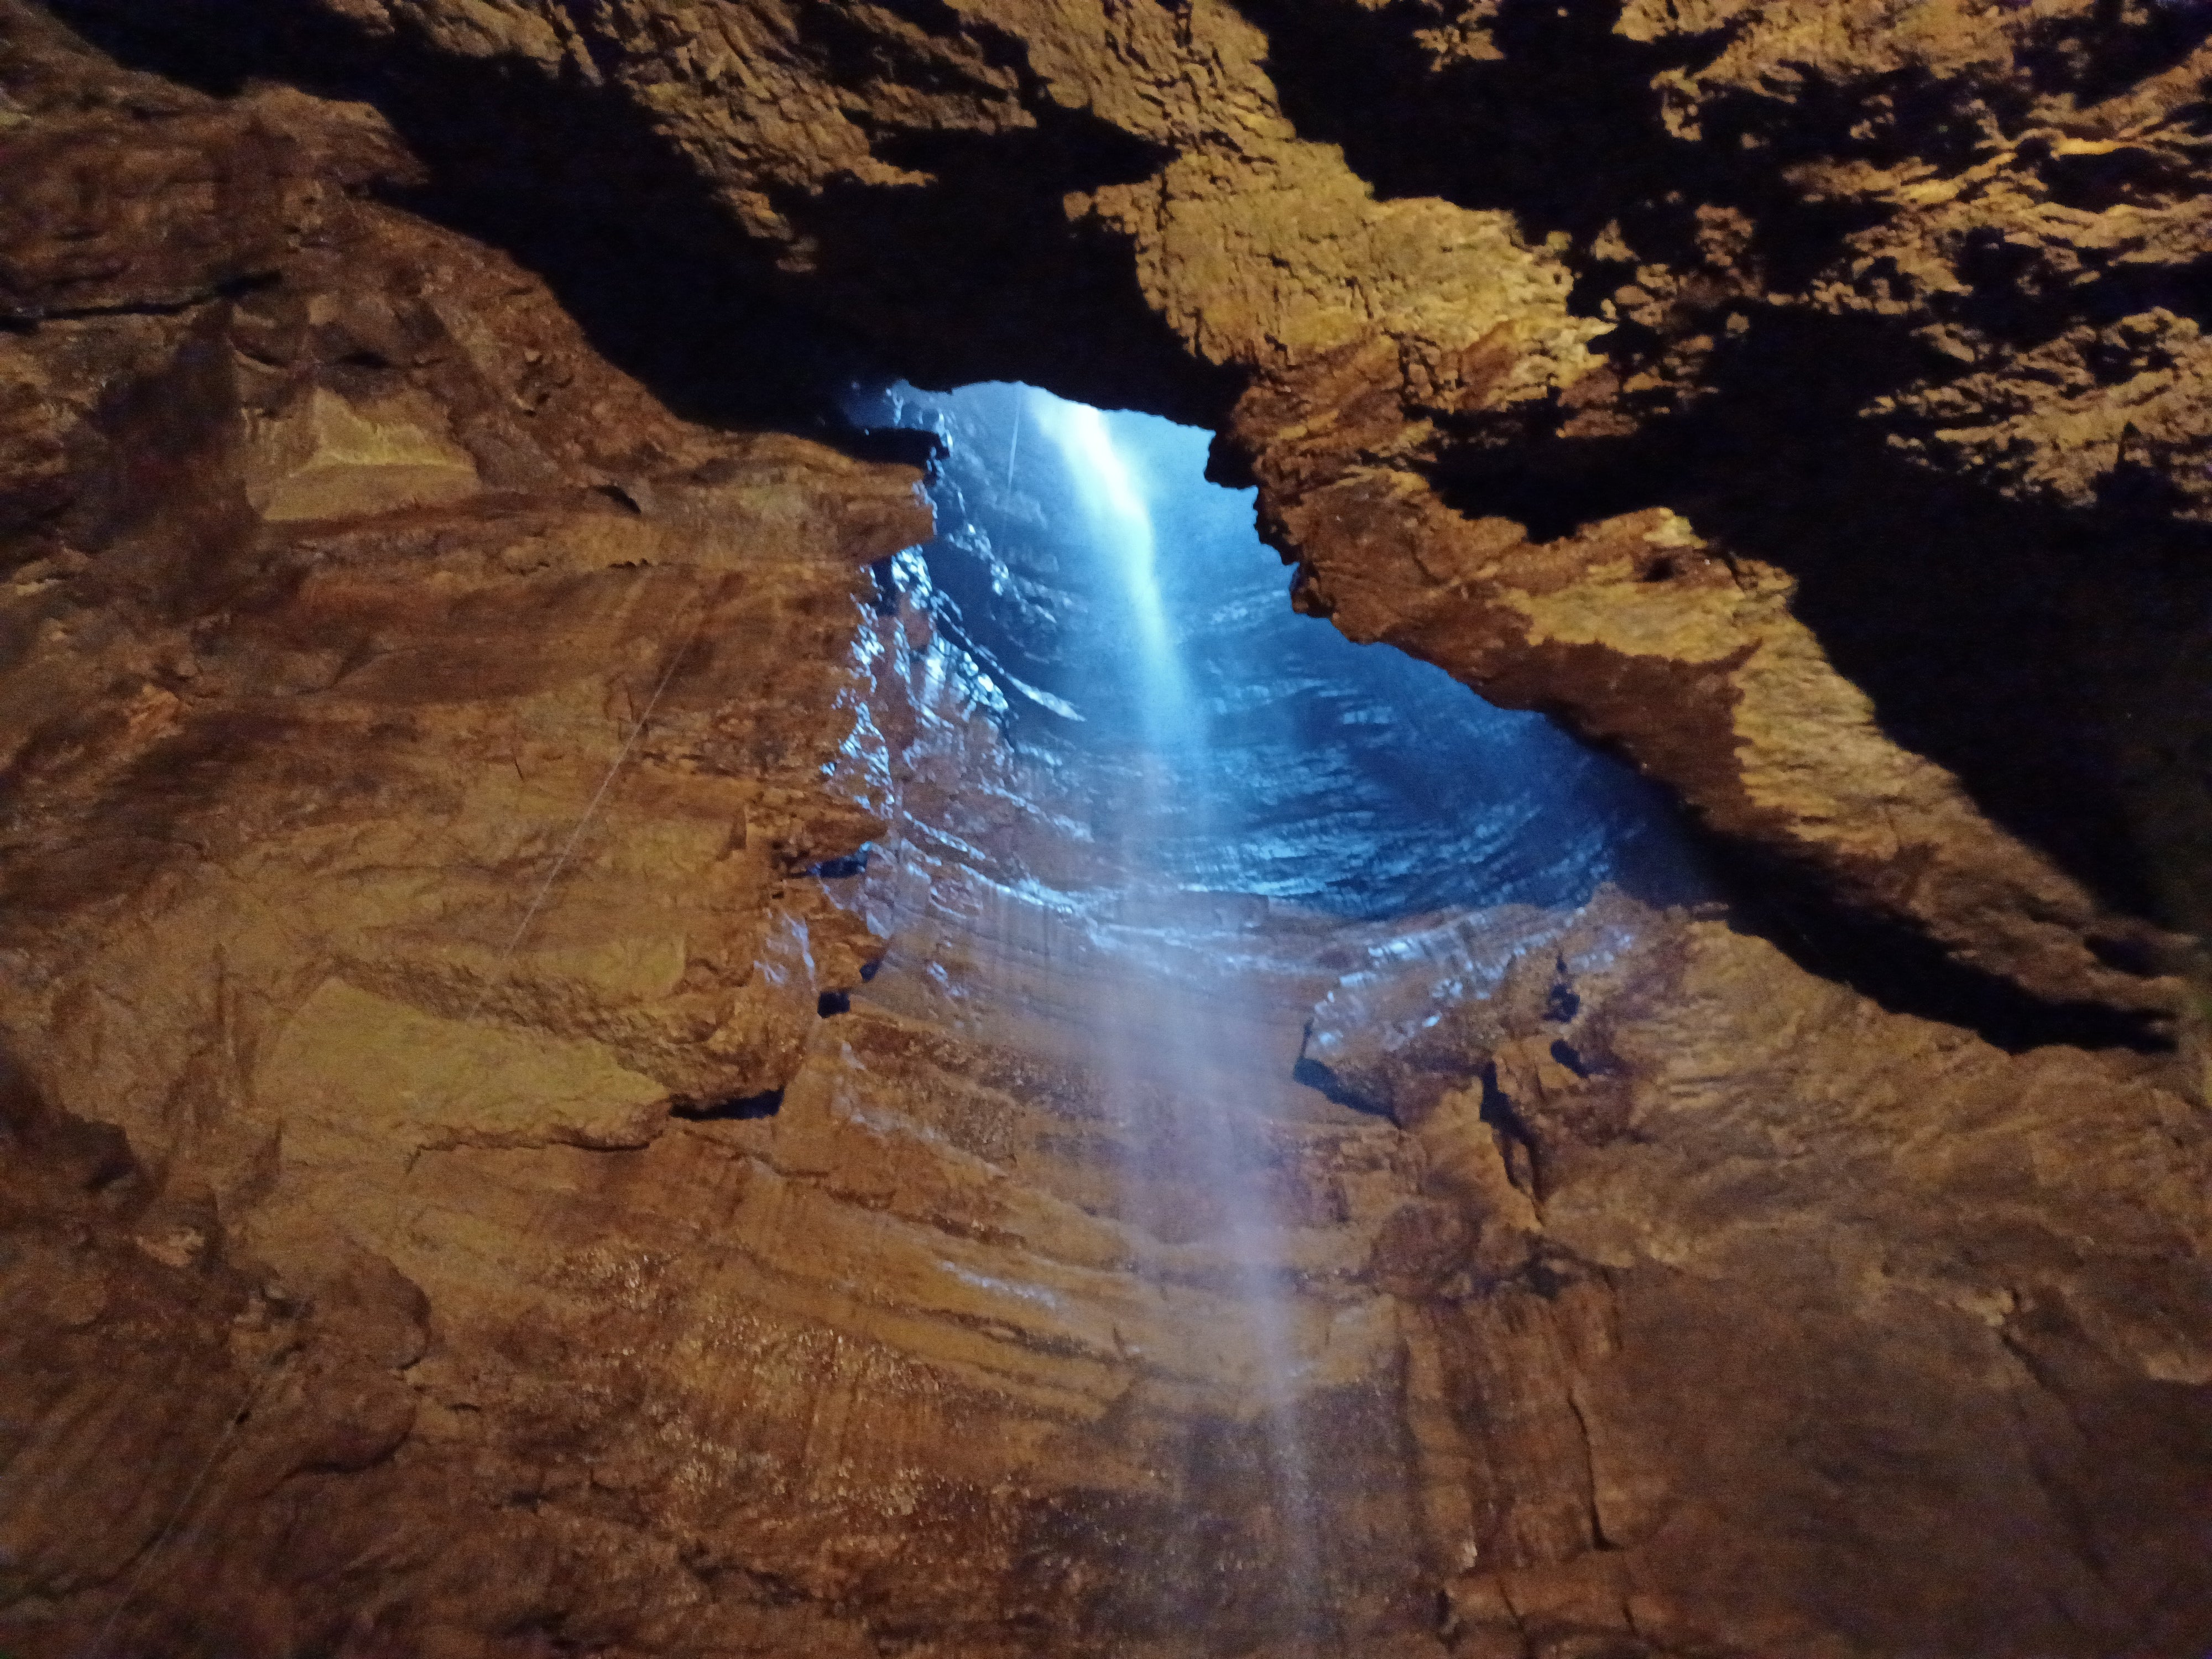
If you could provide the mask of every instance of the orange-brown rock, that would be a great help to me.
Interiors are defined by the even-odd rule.
[[[577,291],[611,308],[636,272],[576,259],[560,219],[628,238],[642,200],[677,243],[865,331],[921,378],[1029,377],[1079,395],[1229,419],[1224,458],[1261,483],[1266,523],[1324,609],[1352,584],[1412,580],[1373,569],[1350,500],[1381,489],[1442,544],[1524,534],[1582,623],[1563,632],[1480,586],[1404,598],[1489,645],[1446,644],[1433,618],[1395,630],[1492,696],[1540,706],[1677,787],[1709,824],[1869,918],[2035,999],[2171,1018],[2175,948],[2140,921],[2201,925],[2212,800],[2182,755],[2203,738],[2190,633],[2204,603],[2200,528],[2212,425],[2191,342],[2203,9],[2160,0],[1923,8],[1901,25],[1880,6],[1482,3],[864,7],[745,0],[594,5],[196,1],[161,26],[105,0],[69,0],[70,15],[215,77],[272,71],[382,98],[469,202],[575,267]],[[1709,618],[1701,645],[1655,640],[1648,612],[1674,599],[1620,581],[1614,546],[1663,508],[1694,547],[1736,571],[1764,620]],[[1551,672],[1561,649],[1600,652],[1585,669]],[[564,145],[556,109],[592,123]]]
[[[1400,1224],[1436,1273],[1422,1299],[1444,1387],[1479,1469],[1476,1541],[1449,1590],[1456,1617],[1512,1626],[1515,1641],[1561,1653],[1603,1630],[1638,1651],[1695,1652],[1717,1628],[1753,1652],[2185,1652],[2201,1636],[2197,1566],[2208,1534],[2204,1277],[2189,1261],[2205,1231],[2205,1111],[2128,1066],[2058,1048],[2014,1056],[1799,975],[1767,945],[1711,918],[1662,924],[1629,902],[1604,897],[1578,917],[1498,913],[1440,930],[1419,955],[1451,965],[1353,975],[1320,1008],[1307,1049],[1347,1092],[1395,1113],[1421,1148],[1432,1215]]]
[[[2194,1659],[2212,1638],[2212,1121],[2169,927],[2206,916],[2196,638],[2203,411],[2191,280],[2202,22],[2186,8],[1408,4],[1111,6],[412,0],[58,8],[150,69],[122,70],[12,0],[0,17],[0,1646],[20,1656],[1296,1654]],[[769,304],[803,306],[918,376],[1006,373],[1219,421],[1311,607],[1621,749],[1761,866],[1727,907],[1477,912],[1352,926],[1235,898],[1105,890],[1038,779],[970,708],[886,559],[929,534],[917,469],[728,415],[754,391],[793,428],[813,336]]]

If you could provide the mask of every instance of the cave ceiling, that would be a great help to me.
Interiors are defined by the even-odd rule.
[[[2212,922],[2212,8],[2183,0],[0,0],[0,1645],[18,1655],[1293,1654],[2197,1659],[2212,1631],[2212,1251],[2202,934]],[[1410,654],[1630,765],[1679,808],[1716,877],[1713,902],[1625,894],[1345,924],[1224,902],[1154,914],[1068,898],[1100,864],[957,676],[896,556],[931,538],[927,439],[853,424],[854,396],[900,379],[939,389],[1002,380],[1205,427],[1310,617]],[[1275,1348],[1234,1334],[1239,1284],[1188,1127],[1223,1102],[1222,1164],[1276,1194],[1292,1290]],[[1331,1451],[1325,1496],[1270,1487],[1269,1413]],[[1176,1003],[1218,1007],[1251,1061],[1176,1064]],[[1110,1004],[1113,1065],[1070,1032]]]

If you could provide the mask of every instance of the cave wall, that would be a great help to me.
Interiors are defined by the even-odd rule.
[[[560,259],[615,335],[627,301],[660,292],[624,268],[640,225],[873,341],[920,381],[1020,379],[1223,427],[1222,465],[1261,484],[1263,526],[1302,566],[1308,607],[1439,662],[1498,702],[1545,709],[1670,784],[1713,829],[1976,981],[2158,1022],[2172,1011],[2173,949],[2145,920],[2189,931],[2203,921],[2205,690],[2197,672],[2209,431],[2200,367],[2202,7],[2104,0],[2001,7],[1577,4],[1066,5],[263,4],[199,0],[154,18],[100,0],[64,9],[120,44],[215,82],[272,71],[381,100],[446,176],[444,201]]]
[[[58,9],[135,69],[11,3],[0,58],[0,528],[6,549],[4,843],[0,1640],[21,1654],[1141,1653],[2196,1655],[2212,1632],[2212,1373],[2207,1117],[2176,929],[2200,920],[2202,397],[2192,186],[2204,28],[2187,8],[1425,7],[189,4],[155,15],[84,1]],[[1138,1156],[1173,1172],[1176,1122],[1256,1083],[1152,1077],[1118,1115],[1063,1028],[1133,945],[1048,908],[1009,932],[1005,884],[1054,831],[880,561],[930,533],[916,468],[809,417],[836,376],[885,361],[923,379],[1007,375],[1215,422],[1312,609],[1612,745],[1681,795],[1774,906],[1480,915],[1346,936],[1319,977],[1265,910],[1176,921],[1266,985],[1265,1096],[1238,1133],[1297,1218],[1298,1411],[1327,1449],[1325,1620],[1285,1579],[1216,1239],[1118,1203],[1111,1173]],[[1333,1106],[1279,1076],[1305,1020]]]

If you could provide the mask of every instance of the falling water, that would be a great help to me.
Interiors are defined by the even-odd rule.
[[[1284,1218],[1275,1212],[1249,1142],[1263,1103],[1222,1096],[1266,1069],[1265,1060],[1233,1052],[1240,1035],[1266,1028],[1264,1010],[1234,1006],[1243,988],[1234,975],[1210,977],[1206,986],[1123,981],[1125,1007],[1099,1010],[1093,1026],[1097,1068],[1116,1095],[1131,1099],[1164,1078],[1181,1085],[1187,1121],[1165,1145],[1192,1166],[1172,1170],[1147,1167],[1141,1153],[1131,1170],[1130,1212],[1158,1233],[1168,1231],[1147,1200],[1175,1180],[1212,1193],[1218,1207],[1215,1239],[1254,1362],[1249,1386],[1271,1504],[1280,1620],[1309,1634],[1322,1621],[1310,1455],[1298,1428],[1295,1382],[1300,1371]],[[1030,423],[1053,443],[1073,483],[1082,516],[1068,539],[1083,543],[1109,579],[1101,599],[1130,624],[1130,650],[1115,657],[1144,749],[1122,804],[1131,821],[1151,830],[1139,844],[1205,844],[1222,832],[1212,808],[1224,757],[1212,751],[1206,713],[1195,692],[1186,640],[1172,624],[1162,591],[1159,537],[1144,467],[1118,444],[1102,412],[1032,391],[1024,395]],[[1139,869],[1131,874],[1157,879],[1165,872]]]
[[[1115,445],[1104,415],[1096,410],[1030,390],[1025,400],[1035,407],[1036,423],[1057,447],[1085,512],[1082,535],[1113,575],[1136,627],[1135,644],[1139,671],[1139,710],[1157,748],[1202,741],[1200,723],[1178,642],[1170,629],[1158,568],[1158,539],[1151,507],[1127,459]]]
[[[1321,963],[1454,934],[1451,907],[1582,903],[1601,879],[1664,878],[1674,848],[1647,791],[1534,716],[1492,709],[1436,671],[1386,649],[1358,647],[1289,607],[1279,564],[1256,539],[1252,495],[1201,483],[1206,435],[1151,417],[1085,409],[1026,387],[990,386],[929,397],[901,388],[861,417],[935,428],[951,452],[933,483],[940,538],[902,566],[908,594],[928,611],[976,705],[992,713],[1015,758],[1008,790],[1036,835],[998,838],[1005,800],[902,832],[897,943],[873,994],[895,1011],[961,1025],[982,1039],[1062,1043],[1106,1103],[1120,1195],[1105,1207],[1132,1231],[1133,1269],[1178,1354],[1133,1353],[1170,1392],[1195,1377],[1206,1411],[1234,1419],[1192,1440],[1182,1469],[1162,1472],[1188,1513],[1182,1538],[1148,1547],[1200,1558],[1243,1610],[1227,1621],[1277,1653],[1345,1650],[1340,1601],[1362,1543],[1338,1443],[1358,1404],[1347,1357],[1384,1351],[1333,1323],[1346,1305],[1320,1145],[1352,1115],[1297,1080],[1305,1018],[1345,971]]]

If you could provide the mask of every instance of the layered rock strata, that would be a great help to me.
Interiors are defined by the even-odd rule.
[[[1887,1008],[1721,913],[1660,912],[1602,895],[1585,913],[1455,915],[1356,930],[1173,894],[1117,909],[1035,881],[1097,862],[1061,845],[1032,781],[956,695],[885,558],[927,533],[914,469],[689,419],[611,364],[573,307],[483,241],[391,204],[478,165],[526,193],[550,176],[591,228],[618,184],[713,198],[794,288],[945,371],[1029,365],[1080,392],[1086,372],[1164,406],[1213,408],[1304,560],[1306,604],[1556,708],[1672,782],[1720,829],[2049,1007],[2172,1007],[2161,941],[2082,876],[2100,818],[2002,826],[1978,808],[2043,752],[1992,756],[1983,696],[1916,749],[1843,665],[1866,657],[1837,536],[1869,521],[1802,522],[1803,572],[1709,469],[1699,501],[1618,502],[1601,522],[1485,510],[1511,457],[1542,460],[1577,500],[1633,490],[1649,431],[1762,408],[1715,368],[1728,305],[1669,239],[1669,162],[1624,175],[1635,200],[1539,191],[1528,109],[1618,88],[1624,62],[1662,91],[1668,141],[1789,189],[1747,198],[1771,226],[1769,258],[1792,246],[1844,257],[1787,214],[1852,189],[1914,203],[1857,230],[1967,250],[1999,184],[2018,195],[2115,168],[2130,194],[2101,228],[2142,267],[2185,270],[2185,202],[2128,155],[2189,154],[2187,17],[2045,4],[1871,31],[1788,9],[970,9],[379,4],[184,9],[200,71],[254,64],[264,22],[306,73],[420,74],[445,105],[391,94],[413,149],[374,110],[275,86],[211,96],[82,51],[36,13],[9,9],[0,64],[0,511],[8,561],[0,915],[0,1640],[11,1652],[545,1654],[2187,1655],[2212,1625],[2208,1120],[2184,1060],[2020,1042]],[[1340,140],[1297,60],[1332,26],[1346,76],[1410,40],[1409,118],[1438,121],[1461,87],[1523,148],[1500,182],[1382,178],[1375,155]],[[1134,252],[1128,290],[1089,276],[1056,324],[978,319],[926,279],[996,167],[1038,216],[1006,278],[1052,301],[1077,283],[1054,216]],[[1931,520],[2021,551],[2040,623],[2095,446],[2029,421],[2040,442]],[[2120,478],[2170,553],[2193,514],[2192,380],[2084,393],[2081,432],[2134,408],[2155,428]],[[1820,124],[1846,90],[1915,131],[2016,87],[1990,118],[2060,136],[1983,167],[1973,125],[1929,164]],[[1249,1280],[1193,1127],[1216,1126],[1215,1176],[1264,1197],[1280,1255],[1281,1329],[1254,1336]],[[1808,255],[1764,279],[1755,342],[1794,309],[1926,327],[1917,289],[1861,307]],[[2105,803],[2185,828],[2196,809],[2157,767]],[[1621,246],[1644,260],[1607,335],[1579,293]],[[1149,1037],[1193,1003],[1224,1010],[1203,1064]],[[2015,453],[2002,434],[1899,450],[1911,468]],[[2130,613],[2085,606],[2094,659],[2132,639]],[[2192,684],[2186,662],[2139,663],[2097,684]],[[1283,1445],[1306,1449],[1312,1484],[1286,1504]],[[1638,120],[1580,138],[1643,155]]]
[[[2073,0],[1893,15],[1885,6],[1524,3],[1171,6],[718,4],[195,3],[160,27],[94,0],[69,11],[216,76],[275,70],[378,93],[458,179],[599,221],[635,186],[763,282],[869,332],[918,377],[1036,379],[1070,393],[1223,420],[1225,464],[1260,482],[1267,532],[1304,568],[1307,605],[1427,655],[1502,702],[1542,707],[1675,787],[1709,824],[1864,918],[2046,1005],[2095,1004],[2155,1024],[2175,1006],[2175,949],[2144,918],[2193,929],[2203,921],[2203,685],[2192,669],[2211,416],[2201,392],[2198,149],[2207,21],[2197,6]],[[566,106],[590,114],[596,149],[562,152],[547,124]],[[624,273],[586,268],[579,291],[623,288]]]
[[[1388,1108],[1421,1149],[1427,1207],[1402,1212],[1385,1259],[1420,1305],[1474,1468],[1479,1540],[1448,1594],[1474,1653],[1619,1651],[2102,1652],[2185,1653],[2200,1638],[2208,1410],[2203,1108],[2110,1060],[2058,1048],[2014,1056],[1796,973],[1771,945],[1712,919],[1659,919],[1604,896],[1579,915],[1495,912],[1426,941],[1425,957],[1352,975],[1319,1007],[1306,1051],[1346,1097]]]

